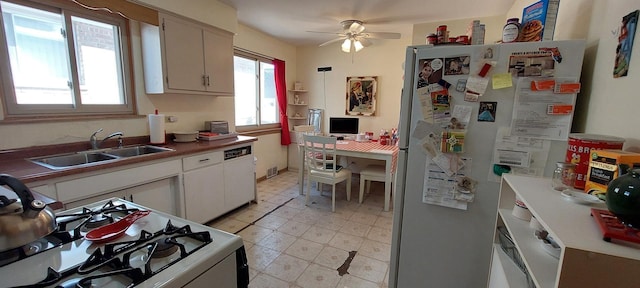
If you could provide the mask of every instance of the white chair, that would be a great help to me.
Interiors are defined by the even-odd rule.
[[[359,203],[363,203],[363,197],[365,190],[368,195],[370,190],[371,181],[385,182],[387,180],[385,179],[386,175],[385,166],[381,165],[369,165],[360,171],[360,176],[359,199]],[[385,193],[385,203],[388,203],[390,196]]]
[[[335,212],[335,204],[336,184],[346,180],[346,185],[347,201],[350,201],[351,191],[351,180],[352,172],[345,168],[339,168],[336,163],[336,137],[330,137],[318,136],[303,134],[305,154],[304,152],[305,161],[308,171],[308,177],[306,199],[306,204],[308,206],[311,192],[311,181],[318,182],[318,190],[320,190],[320,183],[332,184],[332,211]],[[339,171],[335,171],[337,167]]]

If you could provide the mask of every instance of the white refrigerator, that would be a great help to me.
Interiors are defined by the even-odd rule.
[[[411,288],[416,287],[487,287],[497,213],[500,173],[507,173],[551,176],[556,163],[565,159],[567,140],[576,100],[585,46],[584,40],[558,41],[461,46],[411,46],[407,48],[399,130],[399,157],[394,199],[394,219],[389,277],[389,287]],[[472,180],[471,194],[466,183],[460,184],[462,179]]]

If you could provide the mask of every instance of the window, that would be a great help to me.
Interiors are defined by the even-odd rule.
[[[261,57],[249,55],[245,52],[241,53],[236,52],[236,56],[234,56],[235,106],[235,120],[236,126],[261,126],[279,123],[279,112],[276,95],[274,71],[274,66],[269,59],[261,59]]]
[[[35,2],[13,0],[15,1],[0,1],[3,27],[0,36],[4,45],[0,50],[0,57],[9,61],[1,61],[0,68],[2,72],[3,94],[8,116],[26,116],[41,115],[56,116],[110,114],[133,114],[132,93],[127,75],[129,76],[126,32],[126,21],[120,17],[94,12],[87,13],[78,7],[55,7],[43,5]]]

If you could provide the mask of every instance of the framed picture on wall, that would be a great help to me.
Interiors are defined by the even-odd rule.
[[[346,82],[346,104],[345,115],[358,116],[375,116],[377,97],[377,76],[355,76],[353,77],[347,77]]]

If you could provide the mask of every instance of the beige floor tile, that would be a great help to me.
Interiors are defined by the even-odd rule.
[[[244,241],[248,241],[253,243],[257,243],[261,240],[266,237],[274,231],[273,229],[269,229],[253,225],[252,225],[236,234],[242,237]]]
[[[237,220],[249,223],[251,223],[257,220],[266,214],[266,212],[257,210],[249,209],[245,209],[238,213],[233,215],[233,218]]]
[[[384,262],[371,258],[357,254],[354,258],[348,271],[352,275],[372,282],[379,283],[384,280],[385,274],[388,268],[388,264]]]
[[[393,219],[388,217],[380,216],[379,215],[377,219],[373,225],[374,226],[384,229],[387,229],[391,230],[392,228],[393,223]]]
[[[340,232],[339,232],[330,240],[329,245],[335,247],[349,251],[357,251],[363,243],[364,238]]]
[[[211,227],[225,231],[230,233],[235,234],[242,229],[248,226],[250,224],[247,222],[245,222],[238,220],[230,218],[226,218],[228,219],[224,219],[221,221],[217,221],[209,225],[211,226]]]
[[[278,228],[277,231],[285,233],[293,236],[298,237],[302,236],[311,226],[307,224],[298,222],[292,220],[287,222]]]
[[[243,238],[250,268],[250,287],[255,288],[273,287],[302,288],[388,287],[388,269],[393,211],[383,212],[383,185],[375,182],[363,205],[357,202],[358,176],[353,176],[352,200],[347,203],[344,184],[337,185],[336,212],[331,212],[330,186],[325,185],[322,197],[313,186],[314,204],[305,206],[305,195],[298,195],[297,172],[284,172],[277,176],[258,183],[258,204],[246,205],[210,223],[212,227],[233,233],[244,228],[238,234]],[[349,251],[358,251],[351,263],[347,274],[339,276],[337,270],[349,257]]]
[[[308,261],[313,261],[318,255],[322,250],[324,246],[321,244],[307,240],[299,238],[291,245],[285,250],[285,253]]]
[[[303,210],[295,208],[289,207],[285,205],[272,212],[271,215],[273,215],[287,219],[291,220],[295,218],[298,214],[302,213]]]
[[[329,215],[324,217],[315,223],[315,226],[327,229],[336,231],[338,230],[348,222],[349,221],[336,215]]]
[[[267,267],[264,269],[264,273],[268,274],[282,280],[289,282],[294,282],[302,273],[310,263],[306,261],[286,254],[281,254]]]
[[[286,218],[281,218],[283,217],[276,216],[272,214],[266,215],[259,220],[255,222],[255,225],[258,226],[265,228],[272,229],[277,229],[288,221]]]
[[[349,252],[345,250],[329,246],[325,246],[320,252],[313,262],[315,263],[335,270],[341,266],[346,261],[349,256]]]
[[[275,231],[255,244],[262,246],[270,248],[281,252],[286,250],[289,246],[295,242],[296,237],[279,232]]]
[[[262,274],[257,275],[254,279],[250,281],[249,286],[249,288],[290,288],[290,284],[287,282],[265,274],[261,273]],[[213,282],[211,287],[215,287],[214,283]]]
[[[335,231],[318,227],[315,226],[311,226],[301,237],[304,239],[312,241],[318,243],[323,244],[327,243],[333,238],[336,233]]]
[[[379,288],[379,284],[369,281],[353,276],[349,274],[345,274],[340,281],[337,286],[337,288]]]
[[[389,244],[391,244],[392,229],[386,229],[373,226],[370,230],[367,235],[367,238],[373,240],[384,243]]]
[[[355,222],[364,224],[369,225],[373,225],[377,219],[378,217],[377,215],[368,213],[358,212],[356,212],[349,218],[350,222]]]
[[[371,226],[360,223],[354,222],[346,222],[343,226],[339,231],[340,232],[356,236],[362,237],[366,236],[369,231],[371,228]]]
[[[382,261],[389,262],[390,260],[390,253],[391,245],[389,244],[379,242],[368,239],[365,239],[363,243],[358,251],[358,254],[372,258]]]
[[[307,288],[333,288],[337,285],[340,280],[340,277],[336,271],[328,268],[317,265],[312,263],[307,268],[302,274],[296,281],[296,284],[302,287]]]
[[[279,251],[271,249],[266,247],[256,245],[247,250],[247,256],[249,267],[258,271],[261,271],[267,267],[280,253]]]

